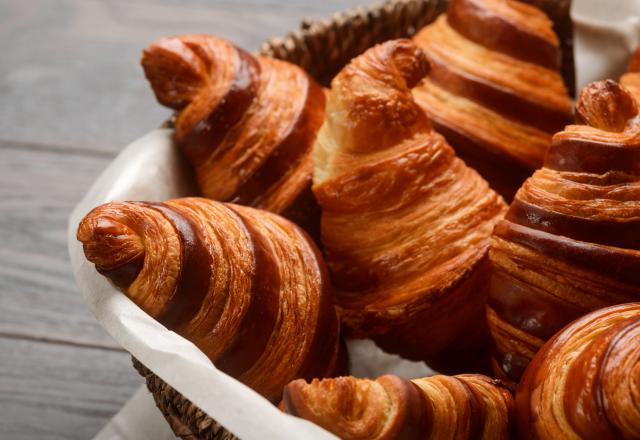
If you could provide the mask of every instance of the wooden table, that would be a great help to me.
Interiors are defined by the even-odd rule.
[[[209,32],[229,39],[243,47],[254,51],[265,38],[281,35],[297,27],[303,16],[318,17],[364,2],[356,0],[288,0],[285,7],[280,0],[157,0],[0,0],[0,287],[0,439],[90,439],[120,407],[142,382],[132,368],[129,356],[100,328],[87,310],[72,279],[66,248],[67,216],[95,178],[125,145],[157,126],[170,113],[156,103],[138,64],[142,48],[157,37],[173,34]]]

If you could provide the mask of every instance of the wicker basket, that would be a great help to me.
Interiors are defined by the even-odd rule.
[[[291,62],[302,67],[326,87],[335,74],[354,57],[373,45],[393,38],[410,37],[423,26],[433,21],[446,7],[447,0],[389,0],[385,3],[369,8],[359,8],[346,12],[340,12],[325,20],[313,21],[303,20],[300,29],[282,38],[273,38],[262,45],[260,53]],[[134,368],[145,378],[148,389],[153,395],[156,404],[177,436],[184,439],[205,439],[228,440],[237,438],[178,392],[135,359],[133,359]],[[569,88],[573,93],[574,77],[572,43],[572,28],[569,16],[570,0],[524,0],[543,8],[554,21],[556,32],[560,35],[563,51],[563,75]]]

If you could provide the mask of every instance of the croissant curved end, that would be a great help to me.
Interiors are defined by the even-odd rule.
[[[379,131],[380,127],[373,125],[364,125],[374,122],[399,127],[407,127],[407,118],[414,119],[420,109],[414,101],[410,91],[429,71],[429,65],[425,53],[409,39],[397,39],[376,46],[355,59],[332,80],[332,93],[331,91],[329,101],[339,101],[346,105],[349,111],[348,120],[355,121],[354,131],[361,129]]]
[[[623,171],[636,175],[639,169],[640,135],[640,122],[639,109],[634,94],[627,88],[610,79],[591,83],[581,91],[576,106],[576,124],[566,126],[564,130],[555,134],[545,159],[545,167],[557,170],[603,174],[614,170]]]
[[[307,416],[322,413],[326,416],[331,412],[335,412],[334,417],[356,420],[363,415],[364,406],[367,402],[367,395],[371,392],[373,396],[372,403],[379,397],[383,397],[378,402],[383,402],[386,397],[377,395],[383,390],[376,382],[369,380],[356,380],[350,377],[339,377],[325,380],[313,379],[309,384],[303,379],[295,380],[286,386],[283,397],[286,410],[294,415]]]
[[[119,288],[125,290],[134,301],[144,306],[151,290],[150,286],[145,287],[147,282],[159,282],[162,286],[162,290],[168,292],[172,291],[181,257],[178,236],[173,226],[161,213],[148,208],[144,203],[118,202],[111,202],[99,206],[86,215],[78,227],[77,238],[82,243],[86,258],[95,265],[97,271],[106,277]],[[164,278],[163,282],[150,275],[158,264],[164,265],[165,271],[161,271]],[[157,310],[155,306],[144,310],[152,314]],[[147,240],[160,234],[161,239]]]
[[[408,380],[392,375],[387,375],[374,380],[351,377],[341,377],[332,379],[314,380],[310,383],[300,380],[293,381],[285,387],[284,396],[285,411],[289,413],[309,420],[345,439],[368,439],[399,438],[398,431],[408,428],[407,424],[416,425],[416,420],[407,420],[407,404],[413,400],[411,395],[420,396],[417,388]]]
[[[582,89],[576,107],[576,118],[578,122],[603,130],[613,132],[623,132],[630,121],[637,117],[638,113],[638,107],[636,101],[629,91],[612,80],[604,80],[591,83]]]
[[[193,100],[202,87],[206,84],[208,77],[207,67],[204,61],[185,43],[184,38],[174,37],[164,37],[154,42],[144,49],[141,61],[145,74],[151,85],[158,101],[165,106],[179,110]]]
[[[431,133],[431,125],[426,115],[414,100],[410,90],[429,72],[430,67],[424,52],[409,39],[398,39],[379,44],[353,60],[333,79],[331,89],[328,94],[326,119],[319,133],[314,150],[314,184],[319,184],[334,174],[338,155],[368,153],[373,154],[399,144],[404,140],[412,139],[417,133],[426,134]]]
[[[412,89],[424,77],[429,73],[430,66],[426,56],[422,50],[414,43],[410,40],[406,39],[399,39],[379,45],[373,52],[369,52],[370,59],[377,59],[383,62],[387,60],[390,65],[394,66],[397,74],[404,79],[407,88]]]
[[[95,209],[82,220],[77,231],[77,239],[82,242],[86,258],[97,266],[98,270],[111,270],[140,259],[144,257],[145,250],[142,238],[127,224],[125,219],[107,212],[107,206],[104,205]]]

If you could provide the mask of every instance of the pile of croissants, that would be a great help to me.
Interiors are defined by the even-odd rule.
[[[591,83],[580,92],[574,105],[560,76],[561,52],[550,19],[536,7],[513,0],[451,0],[447,12],[410,39],[393,40],[376,46],[350,61],[325,90],[299,67],[276,59],[250,54],[222,39],[204,34],[162,38],[143,50],[142,65],[158,101],[174,110],[174,142],[191,164],[202,196],[156,202],[111,202],[93,209],[80,223],[77,234],[89,262],[145,312],[199,347],[218,368],[246,384],[291,414],[307,419],[346,439],[640,439],[640,301],[640,261],[640,72],[640,54],[622,78]],[[388,374],[374,380],[348,376],[349,361],[342,338],[370,338],[384,351],[427,363],[442,374],[413,380]]]

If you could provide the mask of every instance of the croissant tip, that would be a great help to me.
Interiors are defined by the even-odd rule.
[[[201,89],[207,80],[207,69],[202,59],[186,44],[185,40],[203,37],[199,36],[186,35],[159,38],[150,44],[143,50],[140,62],[144,71],[145,76],[150,83],[159,103],[170,108],[178,110],[186,106]]]
[[[117,207],[113,204],[104,204],[93,210],[83,218],[79,225],[76,235],[77,240],[81,242],[87,260],[95,264],[98,270],[109,270],[136,261],[140,260],[145,251],[144,245],[140,236],[128,226],[114,217],[110,211]]]
[[[427,57],[423,50],[410,39],[396,39],[382,44],[387,46],[396,67],[404,77],[408,87],[412,88],[418,84],[430,71],[430,65]]]
[[[576,120],[580,123],[611,132],[622,132],[625,128],[630,120],[634,118],[638,115],[638,108],[635,100],[630,92],[613,80],[608,79],[606,80],[592,82],[582,89],[576,105]]]
[[[362,379],[351,376],[336,376],[338,377],[320,378],[314,378],[309,381],[302,379],[295,379],[285,386],[285,395],[292,396],[292,394],[299,395],[322,395],[326,396],[338,391],[345,387],[357,386],[369,380],[365,379]]]
[[[155,57],[160,55],[162,51],[176,52],[176,51],[180,50],[183,45],[179,37],[171,36],[169,37],[162,37],[152,42],[142,50],[141,64],[145,69],[153,63]]]

